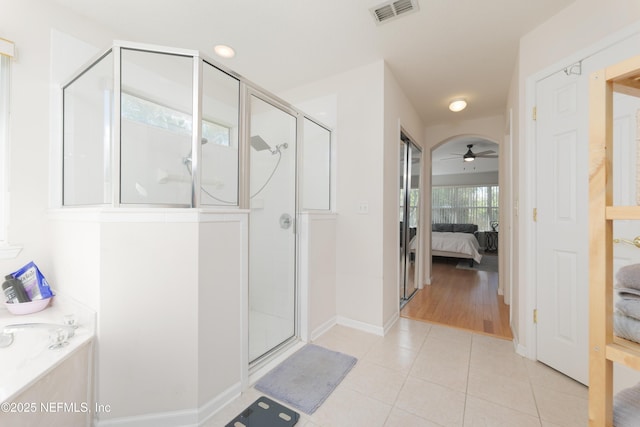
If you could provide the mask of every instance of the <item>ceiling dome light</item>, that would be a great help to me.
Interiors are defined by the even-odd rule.
[[[454,112],[458,112],[463,110],[466,108],[467,104],[466,100],[462,99],[457,99],[452,101],[449,105],[449,109]]]
[[[235,56],[235,52],[233,48],[229,46],[225,45],[216,45],[214,48],[215,53],[219,56],[223,58],[228,59],[232,58]]]

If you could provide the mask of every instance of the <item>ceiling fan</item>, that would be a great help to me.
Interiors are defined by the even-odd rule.
[[[472,151],[473,144],[467,144],[468,151],[465,154],[451,153],[457,157],[446,158],[441,160],[448,160],[459,159],[461,155],[464,162],[469,162],[473,161],[477,158],[497,158],[498,156],[494,150],[488,150],[476,153]]]

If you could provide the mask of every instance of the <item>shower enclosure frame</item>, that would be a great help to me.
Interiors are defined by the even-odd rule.
[[[248,325],[243,325],[243,365],[249,367],[248,374],[270,360],[271,355],[299,340],[300,336],[300,260],[300,235],[297,229],[301,210],[301,183],[304,143],[304,119],[309,120],[329,132],[329,155],[333,160],[333,130],[290,104],[267,91],[230,69],[195,50],[121,41],[114,41],[110,48],[97,55],[62,85],[62,92],[111,53],[113,62],[113,79],[109,155],[103,162],[109,162],[109,180],[105,184],[105,203],[82,204],[71,207],[64,205],[64,135],[65,131],[64,112],[62,134],[63,148],[60,200],[59,205],[66,209],[91,208],[97,207],[149,209],[168,208],[192,208],[221,213],[231,210],[248,213],[250,209],[250,172],[249,137],[250,97],[254,94],[263,100],[294,115],[296,124],[295,193],[295,210],[293,223],[295,238],[294,278],[295,282],[294,335],[262,356],[252,365],[248,359]],[[191,166],[190,203],[157,203],[151,204],[122,202],[121,176],[122,171],[121,154],[122,50],[130,50],[192,58],[192,105]],[[238,115],[237,204],[227,206],[203,205],[201,200],[202,160],[202,150],[203,68],[205,63],[239,81]],[[333,164],[329,162],[329,203],[326,210],[331,211],[333,207]],[[244,319],[248,319],[249,308],[247,291],[243,291]],[[62,111],[64,111],[65,95],[62,99]],[[246,286],[251,285],[247,279]]]

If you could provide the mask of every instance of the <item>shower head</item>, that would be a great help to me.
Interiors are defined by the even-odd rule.
[[[192,161],[192,150],[190,150],[188,155],[187,156],[183,158],[183,164],[188,165],[190,165]],[[201,139],[201,145],[203,146],[209,142],[209,141],[207,138],[203,137]]]
[[[275,148],[271,150],[272,154],[280,154],[282,150],[287,149],[288,147],[288,143],[284,143],[280,144],[277,144]]]
[[[251,147],[253,147],[256,151],[271,150],[270,146],[265,142],[263,138],[258,135],[256,135],[251,137],[250,141]]]

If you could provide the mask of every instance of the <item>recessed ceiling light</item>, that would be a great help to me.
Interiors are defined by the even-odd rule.
[[[229,46],[220,44],[221,45],[216,45],[214,48],[215,53],[219,56],[227,59],[232,58],[235,56],[235,52],[233,48]]]
[[[467,104],[466,100],[462,99],[457,99],[452,101],[449,105],[449,109],[454,112],[458,112],[463,110],[466,108]]]

